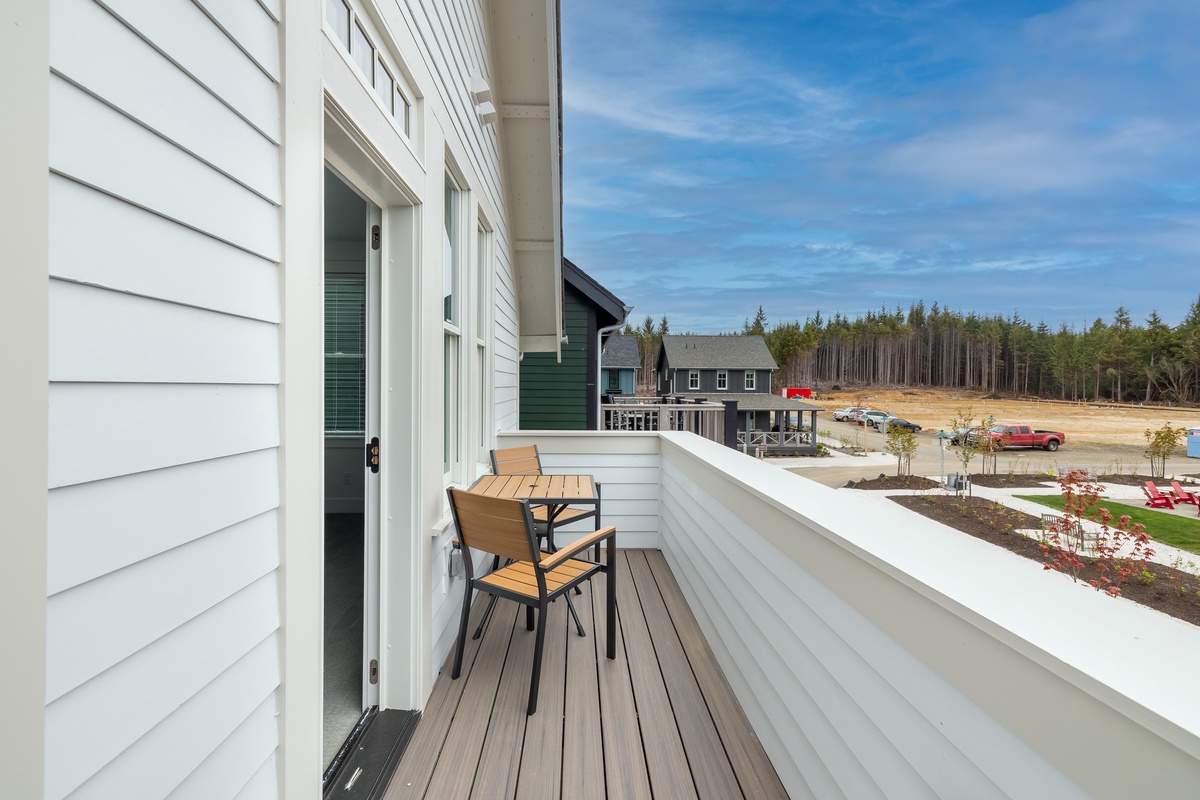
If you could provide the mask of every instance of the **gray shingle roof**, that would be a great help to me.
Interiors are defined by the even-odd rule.
[[[797,399],[788,399],[776,394],[764,393],[743,393],[731,394],[724,392],[713,392],[703,394],[710,402],[718,402],[726,400],[737,400],[739,410],[754,410],[825,411],[823,407],[810,404]]]
[[[639,354],[636,335],[612,334],[606,339],[601,355],[601,367],[606,368],[627,368],[640,369],[642,366]]]
[[[761,336],[751,335],[708,336],[703,335],[668,335],[663,337],[662,346],[670,369],[763,369],[776,370],[778,367]]]

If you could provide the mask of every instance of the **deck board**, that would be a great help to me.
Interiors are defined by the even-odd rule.
[[[600,574],[574,600],[588,636],[578,638],[563,602],[554,603],[547,618],[547,636],[537,714],[525,717],[534,636],[525,629],[525,614],[512,603],[500,600],[480,642],[467,641],[462,678],[450,680],[451,655],[384,798],[515,797],[548,800],[567,798],[783,798],[788,796],[732,693],[665,560],[658,551],[620,550],[616,583],[618,604],[617,660],[604,659],[606,578]],[[480,596],[473,607],[471,625],[476,625],[486,596]]]

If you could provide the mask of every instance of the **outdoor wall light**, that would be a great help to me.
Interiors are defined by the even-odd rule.
[[[484,77],[478,72],[473,70],[470,74],[468,80],[469,93],[475,105],[475,109],[482,125],[490,125],[495,123],[499,117],[498,112],[492,101],[492,93],[489,85]]]

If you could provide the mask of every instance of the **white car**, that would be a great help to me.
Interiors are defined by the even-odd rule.
[[[892,418],[892,415],[887,412],[875,410],[868,410],[861,413],[858,418],[858,421],[874,427],[879,427],[879,423],[885,420]]]
[[[833,412],[833,419],[836,421],[852,421],[858,413],[867,409],[864,407],[856,406],[852,406]]]

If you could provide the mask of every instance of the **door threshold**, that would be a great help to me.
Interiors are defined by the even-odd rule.
[[[323,800],[377,800],[381,798],[420,718],[420,712],[392,709],[378,710],[376,706],[367,709],[346,742],[332,761],[323,778]]]

